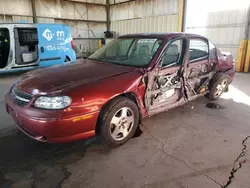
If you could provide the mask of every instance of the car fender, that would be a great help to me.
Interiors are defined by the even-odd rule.
[[[79,111],[79,114],[86,114],[98,111],[100,112],[104,105],[114,98],[122,95],[126,96],[128,94],[132,94],[136,96],[137,104],[143,114],[145,113],[144,102],[143,103],[146,88],[145,83],[141,82],[143,75],[140,71],[136,70],[135,71],[124,73],[86,84],[82,85],[70,90],[71,91],[64,94],[72,97],[72,103],[71,108],[74,113],[78,113],[75,111]]]

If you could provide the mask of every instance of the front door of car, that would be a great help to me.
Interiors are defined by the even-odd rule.
[[[185,52],[187,51],[187,39],[184,37],[180,38],[172,39],[166,46],[166,48],[162,54],[158,63],[153,71],[149,73],[148,80],[148,85],[145,98],[145,102],[149,116],[150,115],[163,111],[165,111],[179,105],[184,102],[183,95],[183,80],[182,76],[183,72],[183,64]]]
[[[186,93],[190,101],[197,97],[204,94],[207,90],[206,85],[207,87],[207,82],[209,81],[211,76],[210,71],[211,69],[209,59],[208,41],[206,39],[200,38],[190,38],[189,43],[189,61],[185,70],[184,76],[185,80],[185,87]]]

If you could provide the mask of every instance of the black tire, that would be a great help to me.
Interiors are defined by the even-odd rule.
[[[209,86],[209,90],[210,92],[205,95],[209,100],[216,100],[227,90],[229,83],[229,78],[228,76],[224,74],[222,74],[215,76],[211,81],[211,82]],[[220,92],[220,94],[217,93],[217,86],[221,83],[224,81],[228,82],[226,83],[226,87]]]
[[[134,135],[139,123],[139,119],[140,115],[139,116],[139,111],[138,107],[133,101],[126,97],[118,97],[113,100],[105,107],[100,119],[99,124],[100,122],[100,135],[104,143],[109,147],[116,147],[125,143]],[[110,131],[112,124],[111,126],[111,121],[113,117],[119,109],[124,108],[122,107],[127,107],[133,111],[134,119],[134,123],[129,134],[128,133],[127,137],[122,140],[118,141],[114,139],[111,135]]]

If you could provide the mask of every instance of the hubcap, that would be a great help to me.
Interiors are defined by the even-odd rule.
[[[227,86],[227,80],[225,79],[221,81],[216,88],[215,97],[217,97],[221,95],[225,90]]]
[[[131,109],[127,107],[122,107],[124,108],[119,109],[114,115],[111,120],[110,127],[110,133],[113,139],[119,141],[124,139],[128,136],[132,129],[134,124],[134,115]]]

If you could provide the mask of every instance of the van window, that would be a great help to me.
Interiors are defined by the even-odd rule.
[[[36,28],[15,28],[15,35],[18,36],[18,40],[15,41],[15,53],[19,55],[16,55],[16,64],[20,65],[24,65],[32,63],[35,63],[38,59],[39,58],[38,51],[38,33]]]
[[[5,68],[7,66],[9,54],[10,52],[10,41],[9,30],[6,28],[1,28],[0,31],[0,68]]]
[[[19,42],[21,46],[29,45],[34,44],[32,45],[38,44],[38,40],[37,29],[34,28],[34,29],[29,28],[29,29],[18,28],[18,30]]]
[[[190,40],[189,55],[190,56],[189,59],[191,61],[195,61],[202,58],[206,58],[208,55],[208,45],[205,41],[198,39],[192,39]]]

